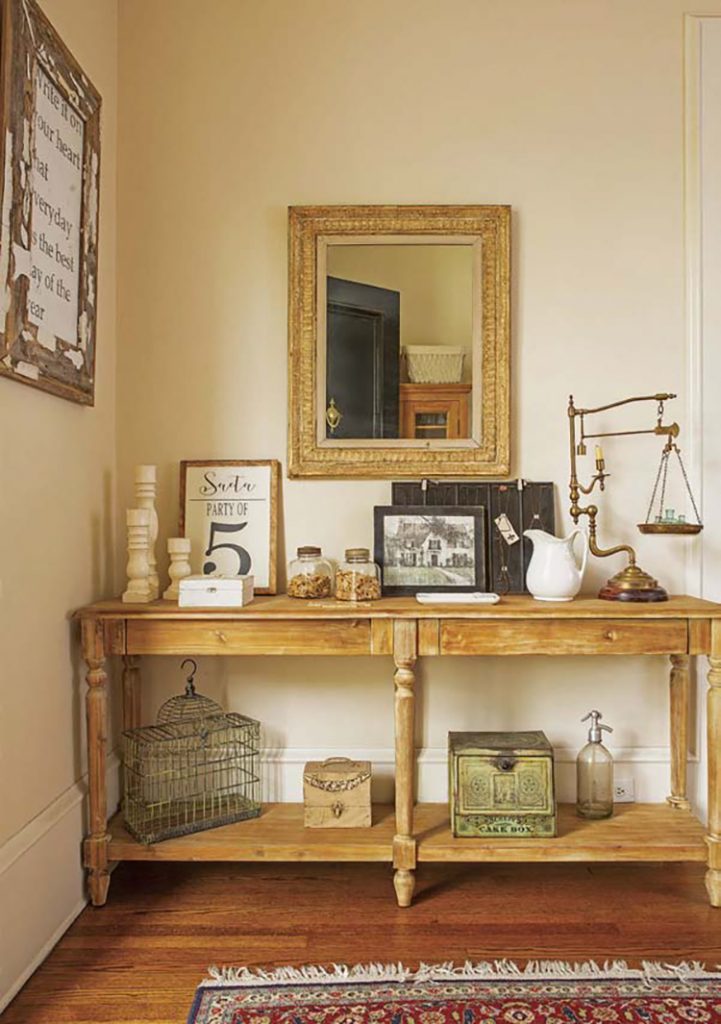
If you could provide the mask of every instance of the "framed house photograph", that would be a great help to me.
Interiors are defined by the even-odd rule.
[[[281,466],[277,460],[255,461],[207,460],[203,461],[182,461],[180,465],[180,535],[191,539],[191,567],[194,574],[234,576],[253,574],[255,594],[275,594],[277,589],[277,565],[278,501]]]
[[[436,592],[460,592],[485,591],[487,587],[486,560],[486,513],[483,507],[464,508],[453,506],[381,506],[374,509],[375,560],[381,566],[383,594],[387,596],[412,595],[419,591]]]

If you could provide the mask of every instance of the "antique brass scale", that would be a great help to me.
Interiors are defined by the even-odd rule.
[[[570,438],[570,513],[576,525],[582,515],[588,516],[589,525],[589,549],[596,557],[606,557],[624,551],[628,556],[628,565],[608,580],[598,593],[602,599],[635,602],[664,601],[668,599],[668,592],[637,564],[635,551],[630,545],[622,544],[607,548],[600,548],[597,538],[598,507],[592,503],[584,507],[579,504],[581,495],[590,495],[597,485],[604,492],[606,478],[605,461],[601,445],[597,444],[595,450],[595,472],[588,487],[578,483],[577,458],[587,454],[586,440],[644,434],[652,434],[666,438],[645,522],[637,525],[641,533],[656,535],[691,535],[699,533],[703,527],[676,440],[680,430],[676,422],[667,425],[663,423],[664,403],[677,396],[668,392],[652,395],[632,397],[595,408],[577,408],[571,395],[568,410]],[[633,403],[652,401],[657,403],[657,419],[655,427],[644,430],[612,431],[600,433],[587,433],[585,429],[585,417]],[[696,519],[695,523],[687,522],[685,516],[664,508],[669,468],[672,455],[676,456]],[[577,421],[579,421],[580,436],[577,441]]]

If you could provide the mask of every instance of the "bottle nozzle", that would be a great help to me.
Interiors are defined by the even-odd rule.
[[[592,710],[580,720],[585,723],[590,717],[591,721],[588,736],[588,741],[599,743],[602,741],[602,730],[609,732],[613,732],[612,728],[599,722],[602,717],[602,713],[596,710]]]

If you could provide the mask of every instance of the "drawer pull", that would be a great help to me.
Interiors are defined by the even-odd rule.
[[[498,769],[505,772],[510,771],[513,769],[516,763],[516,759],[508,757],[502,756],[495,759],[495,763]]]
[[[605,634],[605,638],[610,641],[616,640],[618,635],[616,631],[612,629],[608,629]]]
[[[222,643],[227,643],[228,638],[224,632],[218,630],[215,634],[218,640]]]
[[[332,813],[336,819],[340,818],[344,810],[344,805],[342,801],[335,801],[331,806]]]

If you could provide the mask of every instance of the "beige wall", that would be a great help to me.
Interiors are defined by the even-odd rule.
[[[672,414],[683,424],[685,378],[682,225],[682,0],[519,0],[505,4],[484,0],[368,2],[217,0],[201,13],[193,0],[125,0],[120,9],[119,458],[120,505],[129,501],[132,464],[150,461],[160,464],[161,522],[166,535],[176,529],[180,458],[282,458],[286,455],[286,206],[317,203],[510,203],[513,208],[513,403],[514,473],[557,481],[560,506],[566,506],[568,393],[587,405],[664,389],[680,392]],[[442,750],[449,727],[543,727],[558,745],[576,750],[584,736],[579,717],[599,705],[613,727],[615,748],[629,748],[640,793],[660,798],[665,788],[666,666],[663,659],[528,660],[464,661],[423,665],[418,740],[442,772]],[[232,706],[262,718],[271,747],[368,749],[387,755],[392,744],[390,668],[384,661],[227,659],[202,664],[202,686]],[[372,540],[372,506],[390,501],[389,482],[283,481],[285,549],[316,541],[329,555]],[[605,446],[611,478],[603,503],[602,539],[635,542],[644,564],[674,590],[684,589],[684,545],[664,539],[639,537],[633,525],[644,516],[660,450],[654,439],[642,438]],[[149,661],[148,713],[182,682],[178,666]],[[598,422],[601,429],[652,424],[651,406]],[[619,558],[592,565],[589,589],[623,564]],[[571,793],[571,765],[561,771],[562,790]]]
[[[400,292],[400,343],[402,348],[409,345],[453,346],[464,350],[463,381],[471,382],[472,376],[471,346],[472,328],[473,249],[469,245],[329,245],[327,252],[327,270],[330,275]]]
[[[88,409],[0,378],[0,702],[0,920],[0,1004],[54,933],[82,906],[82,877],[79,863],[83,787],[76,785],[85,771],[82,750],[82,683],[69,615],[79,605],[113,591],[116,415],[115,379],[116,285],[116,94],[117,0],[43,0],[43,8],[103,96],[102,128],[97,376],[95,409]]]
[[[567,473],[565,405],[570,390],[587,405],[660,388],[684,392],[682,225],[681,76],[682,3],[672,0],[639,3],[425,2],[383,4],[215,2],[208,18],[189,0],[126,0],[121,9],[120,252],[119,468],[121,496],[128,500],[132,464],[156,460],[161,466],[161,517],[166,532],[174,532],[177,513],[177,461],[184,457],[286,457],[286,205],[320,202],[505,202],[514,206],[514,472],[558,483],[561,502]],[[666,726],[664,661],[521,660],[425,665],[418,741],[433,755],[444,747],[447,728],[543,726],[558,745],[576,747],[583,736],[577,718],[599,703],[616,730],[613,743],[630,751],[641,792],[663,795]],[[247,659],[204,664],[204,686],[232,706],[262,718],[268,744],[298,752],[314,747],[368,749],[385,756],[391,745],[389,668],[385,663]],[[286,482],[283,487],[285,547],[319,541],[329,555],[371,540],[372,505],[390,500],[386,482]],[[636,536],[633,524],[644,514],[658,453],[653,440],[607,445],[612,478],[604,505],[604,535],[634,539],[646,564],[677,590],[684,586],[684,547]],[[149,711],[180,684],[176,666],[150,664]],[[588,583],[593,587],[621,563],[595,564]],[[641,422],[633,409],[620,427]],[[569,768],[560,773],[567,793],[571,783]],[[683,422],[683,398],[673,412]]]

